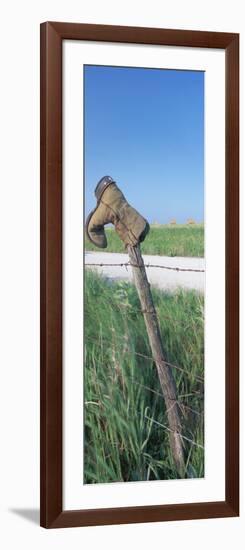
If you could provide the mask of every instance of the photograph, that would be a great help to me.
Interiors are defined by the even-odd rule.
[[[142,523],[230,517],[239,515],[239,148],[239,34],[234,33],[50,21],[41,24],[40,209],[41,226],[40,398],[40,524],[46,528]]]
[[[83,375],[84,446],[81,458],[82,484],[97,484],[205,478],[205,417],[204,413],[205,379],[205,190],[204,102],[205,71],[98,65],[83,65],[83,155],[84,233],[84,288],[83,311],[84,320]]]

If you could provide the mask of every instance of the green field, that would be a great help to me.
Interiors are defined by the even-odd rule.
[[[195,224],[193,225],[172,225],[151,226],[150,232],[141,246],[143,254],[149,254],[171,256],[181,256],[204,257],[204,224]],[[125,252],[124,246],[113,228],[107,228],[106,231],[108,245],[105,251],[110,252]],[[87,239],[85,241],[85,249],[97,251],[100,250]]]
[[[154,362],[145,356],[152,357],[135,287],[127,282],[112,283],[94,273],[85,270],[85,339],[84,410],[85,416],[84,483],[94,483],[165,479],[176,479],[178,476],[170,454],[168,432],[164,427],[167,423],[165,406]],[[203,296],[193,291],[180,291],[170,294],[152,289],[154,301],[158,315],[166,360],[184,370],[173,368],[182,418],[183,435],[198,445],[185,441],[186,477],[204,477],[204,450],[197,445],[203,446],[203,379],[204,345]]]

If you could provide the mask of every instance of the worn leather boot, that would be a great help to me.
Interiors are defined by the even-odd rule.
[[[95,190],[95,194],[97,201],[97,206],[89,215],[86,221],[86,232],[89,240],[99,248],[107,248],[107,241],[104,226],[109,223],[113,223],[119,236],[126,246],[129,245],[134,246],[144,240],[149,230],[149,225],[146,219],[141,216],[135,209],[128,204],[123,194],[117,186],[114,180],[109,176],[104,176],[98,183]]]

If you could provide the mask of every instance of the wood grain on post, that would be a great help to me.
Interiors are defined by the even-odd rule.
[[[169,435],[172,454],[179,476],[184,478],[185,474],[185,465],[183,443],[181,435],[181,423],[177,398],[176,384],[170,367],[165,362],[161,337],[159,325],[153,300],[149,283],[147,277],[143,259],[141,254],[140,245],[127,247],[129,257],[133,272],[136,288],[138,293],[145,322],[153,358],[155,362],[166,407],[169,426]]]

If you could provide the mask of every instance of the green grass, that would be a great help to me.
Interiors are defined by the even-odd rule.
[[[168,432],[156,423],[167,424],[166,411],[154,362],[136,353],[151,356],[143,316],[139,311],[139,304],[135,287],[128,283],[111,283],[94,273],[85,271],[85,384],[84,397],[85,424],[84,483],[94,483],[165,479],[174,479],[178,477],[170,452]],[[159,319],[166,360],[186,370],[188,374],[173,368],[179,396],[186,396],[180,398],[182,417],[183,434],[196,443],[203,445],[203,382],[197,377],[203,377],[204,332],[203,317],[203,296],[193,291],[180,291],[170,294],[152,289],[155,303]],[[204,477],[204,458],[203,449],[186,442],[186,477]]]
[[[141,247],[143,254],[148,254],[172,256],[181,256],[204,257],[204,225],[202,224],[195,225],[178,225],[174,226],[166,225],[151,227],[150,231]],[[125,252],[124,246],[114,229],[115,228],[107,228],[106,231],[108,245],[105,251],[110,252]],[[85,249],[97,251],[100,250],[87,239],[85,241]]]

